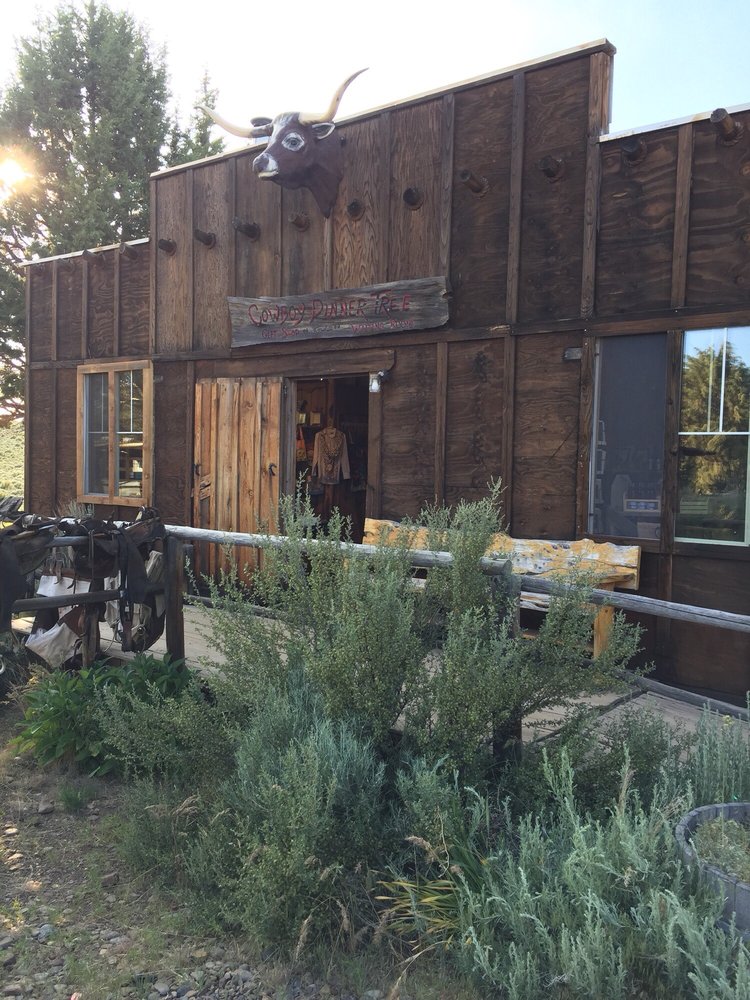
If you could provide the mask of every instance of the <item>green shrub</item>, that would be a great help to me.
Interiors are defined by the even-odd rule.
[[[74,762],[93,774],[105,774],[116,766],[112,745],[103,731],[97,709],[102,694],[116,690],[135,698],[174,696],[191,681],[182,664],[141,654],[124,667],[104,662],[97,662],[77,672],[54,671],[37,674],[21,694],[24,713],[19,735],[15,742],[21,751],[31,750],[42,765],[58,761]]]
[[[21,425],[0,428],[0,498],[7,496],[22,496],[24,491],[24,429]]]
[[[345,725],[317,719],[305,735],[295,738],[271,757],[256,738],[240,744],[237,755],[238,767],[229,800],[237,817],[242,868],[227,900],[227,916],[238,915],[243,928],[265,943],[295,944],[303,938],[334,937],[343,925],[356,922],[355,909],[366,901],[364,888],[367,869],[382,855],[383,797],[384,768],[375,760],[371,744],[362,741]]]
[[[692,786],[695,806],[729,801],[745,801],[750,799],[750,727],[727,716],[723,716],[704,708],[699,722],[695,752],[691,755],[689,775]]]

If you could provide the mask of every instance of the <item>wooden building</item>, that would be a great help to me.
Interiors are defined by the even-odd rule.
[[[271,510],[275,496],[309,468],[317,432],[332,423],[346,434],[352,478],[316,491],[324,513],[335,502],[360,524],[365,515],[395,519],[416,513],[425,501],[454,502],[483,496],[490,478],[503,478],[510,534],[520,537],[636,541],[642,548],[641,594],[746,614],[750,577],[750,520],[747,489],[750,404],[750,110],[730,110],[614,136],[608,135],[614,48],[603,41],[342,121],[344,171],[332,215],[324,219],[308,189],[284,190],[252,173],[257,146],[167,170],[151,178],[151,239],[33,263],[27,269],[28,341],[27,508],[47,514],[74,498],[121,510],[149,502],[170,522],[251,531]],[[450,294],[448,322],[423,330],[400,323],[383,332],[235,344],[227,297],[283,299],[434,277],[447,279]],[[746,635],[651,620],[645,646],[664,679],[741,696],[750,686],[750,641]]]

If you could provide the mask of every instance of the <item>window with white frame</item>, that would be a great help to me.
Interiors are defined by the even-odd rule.
[[[685,331],[683,340],[679,435],[678,499],[675,536],[677,540],[731,544],[748,544],[750,537],[748,509],[748,446],[750,434],[750,327]]]
[[[150,362],[123,362],[111,364],[81,366],[78,370],[78,433],[79,449],[77,479],[78,500],[89,502],[142,505],[150,502],[150,474],[152,443],[152,371]]]

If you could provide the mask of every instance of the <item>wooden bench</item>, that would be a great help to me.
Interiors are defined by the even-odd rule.
[[[574,571],[590,573],[599,589],[612,590],[616,587],[628,590],[638,590],[641,550],[636,544],[627,546],[584,539],[569,541],[557,541],[533,539],[515,539],[503,533],[493,536],[486,556],[511,559],[514,574],[552,579],[565,577]],[[364,544],[406,544],[409,548],[428,549],[428,529],[422,528],[406,531],[398,522],[366,518],[363,540]],[[606,647],[614,612],[613,607],[604,607],[599,610],[594,623],[593,650],[595,657]],[[550,595],[521,591],[521,608],[544,612],[549,608]]]

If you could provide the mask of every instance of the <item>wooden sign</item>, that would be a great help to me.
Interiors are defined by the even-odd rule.
[[[339,289],[319,293],[281,298],[245,298],[229,297],[233,348],[272,342],[285,342],[324,338],[360,336],[378,333],[435,328],[446,324],[449,314],[446,277],[432,277],[383,284],[353,289]]]

